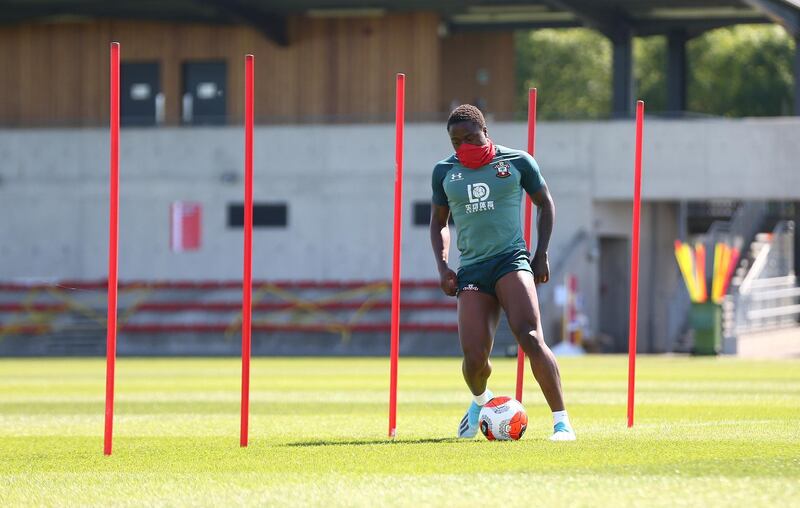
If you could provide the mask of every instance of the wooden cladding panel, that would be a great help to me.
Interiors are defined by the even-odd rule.
[[[16,31],[0,29],[0,123],[17,124],[20,120],[20,97],[21,91],[18,84],[19,52],[19,37]]]
[[[437,34],[438,16],[428,13],[413,13],[366,18],[340,19],[290,18],[290,46],[281,48],[250,27],[239,26],[103,20],[81,23],[45,23],[0,27],[0,124],[15,125],[104,124],[108,115],[108,43],[114,39],[122,44],[122,62],[156,61],[161,64],[161,86],[166,98],[166,121],[173,124],[179,123],[182,89],[181,64],[193,60],[224,60],[228,67],[227,110],[232,121],[241,121],[243,105],[243,58],[246,53],[256,54],[256,118],[262,120],[388,120],[393,119],[395,72],[408,74],[407,115],[441,112],[441,48]]]
[[[500,32],[475,33],[471,32],[454,34],[442,40],[442,75],[441,86],[442,110],[449,110],[454,103],[479,103],[487,113],[508,114],[514,112],[515,74],[515,53],[513,35],[510,31]],[[479,82],[478,75],[482,70],[489,79],[485,85]]]

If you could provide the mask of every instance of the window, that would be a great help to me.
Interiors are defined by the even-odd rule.
[[[253,210],[253,224],[254,228],[261,227],[278,227],[283,228],[287,227],[288,207],[286,203],[254,203]],[[234,204],[229,204],[227,210],[227,224],[229,228],[243,228],[244,224],[244,205],[239,203]]]

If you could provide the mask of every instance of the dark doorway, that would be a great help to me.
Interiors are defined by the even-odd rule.
[[[611,345],[614,352],[626,352],[628,339],[629,293],[629,240],[624,237],[600,237],[600,265],[599,332],[612,338]]]
[[[120,123],[124,126],[150,126],[158,124],[159,110],[159,102],[163,102],[163,95],[161,95],[160,76],[160,67],[158,62],[122,62],[120,68]]]
[[[221,61],[207,61],[203,62],[188,62],[183,64],[183,86],[182,109],[182,120],[184,124],[205,125],[218,125],[226,123],[226,63]]]

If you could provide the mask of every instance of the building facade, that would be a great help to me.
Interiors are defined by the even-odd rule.
[[[149,19],[117,13],[19,17],[0,27],[0,216],[0,280],[16,282],[104,279],[107,253],[108,43],[114,39],[122,45],[122,96],[120,277],[129,280],[236,280],[241,276],[242,134],[244,54],[256,54],[255,198],[258,209],[254,248],[254,274],[257,279],[334,281],[383,280],[390,278],[394,147],[393,120],[395,72],[408,76],[403,277],[410,280],[436,279],[427,226],[432,165],[452,152],[443,122],[452,106],[466,102],[481,105],[490,121],[490,137],[515,149],[526,146],[526,125],[511,121],[515,107],[514,29],[549,26],[593,26],[614,39],[615,110],[622,119],[602,122],[551,122],[539,124],[536,155],[557,204],[557,225],[550,249],[554,283],[539,289],[549,334],[561,328],[559,288],[567,275],[576,275],[587,334],[606,337],[606,350],[622,351],[626,348],[634,127],[626,112],[630,106],[631,38],[635,33],[671,33],[670,57],[672,104],[684,105],[685,38],[714,26],[779,19],[792,31],[795,9],[769,14],[732,0],[731,7],[689,16],[681,10],[635,12],[629,28],[580,5],[564,12],[532,4],[510,14],[465,6],[466,11],[372,9],[283,11],[266,18],[212,20],[220,13],[186,18],[155,13]],[[655,352],[672,350],[686,311],[675,303],[684,293],[673,257],[672,242],[687,235],[686,203],[762,201],[800,202],[800,122],[796,118],[727,120],[648,120],[645,130],[640,318],[641,350]],[[174,203],[198,204],[202,211],[199,250],[175,252]],[[764,0],[766,7],[784,3]]]

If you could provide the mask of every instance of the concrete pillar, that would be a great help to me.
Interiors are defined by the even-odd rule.
[[[678,237],[682,242],[686,242],[688,238],[688,222],[689,212],[688,201],[684,200],[679,201],[677,221],[678,223],[677,231],[678,229]]]
[[[794,210],[793,218],[794,224],[794,271],[797,278],[800,279],[800,201],[795,201],[793,206]]]
[[[795,43],[794,66],[794,116],[800,116],[800,33],[794,36]]]
[[[616,117],[628,117],[633,116],[634,108],[634,91],[632,31],[627,27],[619,27],[611,38],[613,46],[613,60],[612,81],[613,85],[612,106],[612,114]]]
[[[667,67],[667,112],[680,113],[686,111],[687,107],[687,67],[686,50],[687,34],[685,30],[674,30],[669,32],[667,38],[668,44]]]
[[[800,201],[795,201],[793,204],[794,212],[793,216],[794,226],[794,273],[798,280],[800,280]],[[800,314],[797,317],[797,322],[800,323]],[[800,94],[795,96],[800,99]],[[796,105],[798,100],[796,99]]]

